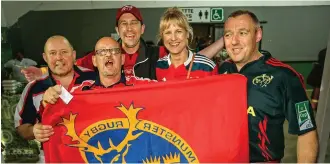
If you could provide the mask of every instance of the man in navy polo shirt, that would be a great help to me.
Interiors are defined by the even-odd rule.
[[[42,99],[46,93],[45,92],[48,88],[57,84],[63,86],[66,90],[70,90],[80,84],[86,80],[95,80],[95,74],[93,71],[81,68],[74,66],[74,62],[76,55],[76,53],[70,43],[65,37],[61,36],[52,36],[45,42],[43,57],[48,65],[48,69],[49,75],[45,75],[40,79],[29,83],[25,88],[21,96],[21,98],[16,108],[15,117],[15,125],[19,134],[24,138],[29,140],[36,139],[42,142],[48,139],[48,138],[52,133],[53,130],[51,126],[47,126],[37,123],[41,121],[41,117],[39,113],[42,109]]]
[[[263,54],[258,51],[257,43],[262,39],[262,32],[259,21],[254,13],[244,10],[240,10],[232,13],[225,22],[224,31],[224,36],[225,46],[231,60],[224,62],[219,68],[219,73],[225,74],[228,73],[239,73],[247,77],[248,81],[247,88],[248,106],[247,113],[248,113],[249,127],[250,162],[280,162],[284,154],[284,143],[283,124],[286,118],[289,122],[288,129],[290,134],[298,135],[297,148],[297,162],[312,163],[316,162],[318,148],[318,144],[315,121],[310,102],[306,95],[302,76],[289,66],[275,59],[268,53]]]

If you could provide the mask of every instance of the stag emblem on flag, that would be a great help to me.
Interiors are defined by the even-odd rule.
[[[66,135],[72,138],[71,140],[73,143],[66,145],[68,146],[78,148],[81,153],[84,160],[89,163],[99,162],[104,163],[178,163],[182,162],[187,163],[191,162],[195,163],[198,162],[198,158],[189,145],[179,136],[169,129],[155,123],[145,120],[141,120],[137,119],[137,114],[144,108],[135,108],[133,103],[127,108],[122,104],[116,108],[120,110],[127,118],[118,118],[100,121],[88,127],[79,135],[77,133],[75,129],[77,114],[70,113],[69,118],[62,118],[63,122],[59,124],[66,127],[67,131]],[[141,145],[145,146],[148,140],[150,143],[150,139],[155,141],[161,146],[154,148],[155,144],[150,144],[149,147],[158,153],[150,153],[150,150],[141,149]],[[162,128],[162,134],[155,132],[155,127]],[[167,145],[165,151],[160,151],[156,149],[164,147],[161,145]],[[121,131],[114,135],[116,130]]]

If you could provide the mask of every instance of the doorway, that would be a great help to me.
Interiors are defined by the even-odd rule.
[[[212,43],[216,40],[218,40],[223,34],[223,24],[219,24],[203,23],[191,23],[191,25],[193,29],[194,37],[192,41],[189,46],[191,48],[197,52],[206,47]]]

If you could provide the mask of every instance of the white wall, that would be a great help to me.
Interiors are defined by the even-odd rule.
[[[43,2],[33,1],[1,1],[1,5],[2,10],[3,11],[0,13],[5,15],[5,24],[8,26],[10,26],[17,22],[18,18],[22,16],[29,11],[34,10]],[[3,15],[1,18],[3,19]],[[3,25],[3,20],[2,23]]]
[[[2,12],[1,11],[2,18],[2,26],[10,26],[17,22],[18,18],[22,16],[29,11],[34,10],[38,11],[49,10],[61,10],[84,9],[105,9],[118,8],[124,5],[130,4],[140,8],[152,8],[171,7],[175,6],[182,7],[204,7],[221,6],[225,7],[232,6],[298,6],[321,5],[330,5],[330,1],[284,1],[286,0],[274,1],[267,0],[261,1],[202,1],[198,0],[190,1],[175,1],[171,0],[165,1],[143,1],[139,0],[135,1],[99,1],[92,0],[88,1],[72,1],[68,2],[64,1],[7,1],[1,1],[2,7],[1,6]]]
[[[2,6],[1,8],[1,27],[7,27],[7,22],[3,8]]]

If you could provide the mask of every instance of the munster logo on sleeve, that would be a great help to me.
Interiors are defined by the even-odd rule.
[[[42,114],[42,124],[53,125],[54,133],[43,145],[46,163],[214,163],[227,162],[244,163],[249,162],[248,119],[246,115],[247,102],[246,91],[247,79],[240,75],[223,75],[197,79],[162,82],[151,84],[130,86],[122,88],[115,88],[73,92],[73,99],[66,105],[60,98],[57,103],[46,108]]]
[[[297,103],[296,102],[295,106],[297,114],[298,122],[300,131],[308,129],[313,127],[313,125],[311,119],[311,118],[308,112],[309,106],[309,101],[305,101]]]

